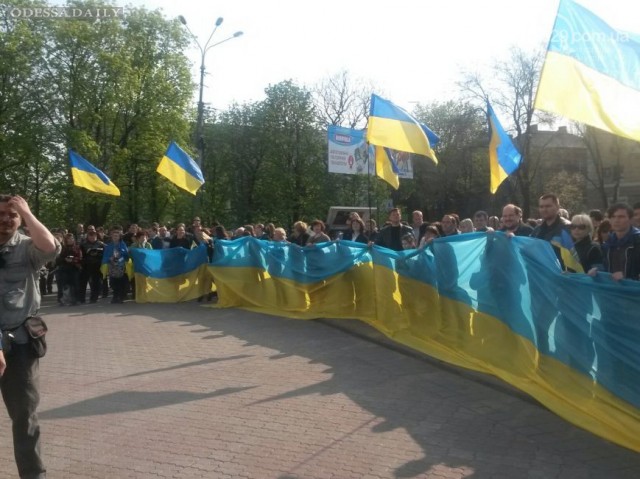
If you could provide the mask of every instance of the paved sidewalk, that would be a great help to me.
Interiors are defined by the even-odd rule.
[[[615,446],[569,424],[522,395],[493,380],[476,381],[473,375],[381,345],[375,332],[353,321],[314,321],[289,320],[237,310],[210,309],[195,303],[168,305],[100,304],[66,308],[53,306],[50,298],[43,309],[50,328],[48,356],[41,362],[43,399],[40,407],[45,458],[51,478],[212,478],[291,479],[314,478],[541,478],[640,478],[640,454]],[[8,419],[5,412],[0,417],[0,478],[16,477]]]

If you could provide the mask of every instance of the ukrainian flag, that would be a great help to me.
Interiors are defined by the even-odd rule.
[[[614,29],[589,10],[570,0],[561,0],[542,72],[535,103],[535,108],[559,114],[576,121],[584,123],[617,135],[640,141],[640,38],[636,35]]]
[[[640,340],[640,326],[632,321],[634,312],[640,308],[640,283],[628,280],[614,285],[610,278],[562,274],[550,242],[523,237],[509,238],[501,231],[491,235],[476,233],[437,239],[426,249],[399,252],[343,241],[307,248],[246,238],[236,241],[216,241],[214,259],[210,269],[219,287],[219,307],[240,307],[295,318],[357,318],[377,328],[393,340],[447,362],[497,376],[529,394],[556,413],[575,424],[636,451],[640,450],[640,351],[636,346]]]
[[[242,307],[274,315],[308,319],[328,317],[370,319],[375,313],[375,300],[370,249],[364,244],[347,241],[333,242],[303,248],[293,244],[261,241],[249,236],[233,241],[219,240],[215,242],[214,260],[210,267],[218,289],[218,307]]]
[[[380,146],[375,146],[374,148],[376,175],[383,180],[390,184],[396,191],[399,187],[399,169],[388,149]]]
[[[555,247],[559,249],[560,257],[565,268],[578,273],[584,273],[584,270],[581,264],[576,250],[575,249],[573,239],[568,231],[563,229],[560,236],[552,238],[551,242]]]
[[[121,196],[119,190],[104,173],[78,154],[72,150],[69,150],[69,158],[74,185],[81,187],[94,192],[117,196]]]
[[[202,244],[196,248],[189,250],[182,248],[172,248],[160,250],[150,250],[138,248],[132,248],[130,252],[133,262],[136,292],[136,303],[152,302],[167,303],[186,301],[198,298],[212,291],[212,280],[207,271],[208,258],[205,244]]]
[[[431,146],[428,135],[423,126],[412,116],[403,109],[372,93],[368,127],[367,132],[367,141],[371,144],[411,153],[427,156],[437,163],[437,158]]]
[[[205,182],[201,169],[189,155],[180,148],[175,142],[171,142],[165,154],[159,164],[156,171],[168,179],[179,187],[195,195],[197,191]]]
[[[496,116],[494,111],[489,102],[487,100],[487,111],[490,135],[489,153],[490,165],[491,183],[490,187],[491,193],[495,193],[502,182],[519,167],[522,158],[521,155],[513,144],[510,137],[505,132]]]

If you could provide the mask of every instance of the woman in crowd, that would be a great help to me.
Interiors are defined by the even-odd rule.
[[[227,240],[228,238],[228,234],[226,230],[223,225],[218,225],[215,227],[214,234],[214,239],[217,240]]]
[[[314,234],[309,239],[307,242],[307,245],[322,243],[331,241],[329,237],[325,232],[325,226],[323,221],[316,219],[311,223],[311,227]]]
[[[573,215],[570,226],[571,235],[574,241],[574,247],[578,255],[581,264],[585,273],[591,269],[602,265],[603,259],[600,244],[592,240],[593,227],[589,215],[583,214]]]
[[[473,233],[475,230],[473,223],[473,222],[470,218],[466,218],[460,221],[459,229],[461,233]]]
[[[362,219],[359,217],[351,220],[351,228],[346,232],[344,234],[342,239],[357,242],[368,244],[369,240],[365,233],[365,225]]]
[[[276,227],[275,227],[274,223],[267,223],[264,229],[264,233],[262,239],[267,240],[274,240],[274,235]]]
[[[277,227],[279,228],[274,228],[273,241],[276,242],[280,242],[285,243],[283,242],[288,242],[286,232],[283,227]]]
[[[299,246],[305,246],[307,243],[310,237],[309,233],[307,231],[307,224],[301,221],[297,221],[293,227],[293,233],[290,239],[290,242]]]
[[[604,219],[599,225],[596,230],[594,237],[594,241],[595,241],[602,245],[606,242],[611,231],[611,224],[608,219]]]
[[[440,237],[440,233],[437,227],[433,225],[429,225],[425,230],[425,232],[420,241],[420,247],[430,244],[436,238]]]
[[[379,231],[377,225],[376,221],[372,219],[369,219],[365,224],[365,235],[367,238],[369,242],[375,242],[377,239]]]
[[[170,242],[170,247],[173,248],[178,247],[182,247],[186,249],[191,249],[194,240],[186,235],[185,225],[182,223],[177,226],[175,236],[173,236]]]

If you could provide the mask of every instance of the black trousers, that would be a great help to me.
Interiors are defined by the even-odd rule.
[[[86,268],[82,270],[80,278],[80,284],[78,294],[78,300],[82,303],[84,303],[86,299],[86,292],[87,284],[90,284],[90,301],[97,301],[103,290],[103,280],[101,271],[97,268]]]
[[[29,344],[20,345],[14,343],[6,357],[7,367],[0,381],[0,387],[5,405],[12,423],[12,427],[15,458],[20,478],[41,479],[45,477],[45,468],[41,458],[40,447],[40,429],[36,412],[39,401],[39,360],[32,355]]]
[[[118,278],[109,277],[109,281],[113,292],[113,299],[122,301],[126,298],[128,286],[128,280],[126,275]]]

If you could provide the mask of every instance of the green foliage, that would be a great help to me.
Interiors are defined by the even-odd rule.
[[[563,170],[553,175],[546,184],[547,191],[553,191],[561,200],[561,207],[567,209],[571,215],[577,214],[585,212],[585,180],[582,174],[575,172],[568,172]]]
[[[418,105],[415,112],[416,117],[439,135],[441,139],[435,150],[439,161],[436,167],[430,159],[419,157],[414,157],[414,181],[401,181],[399,202],[405,204],[410,210],[419,209],[427,212],[430,220],[439,220],[446,212],[457,212],[462,216],[469,216],[481,205],[487,205],[490,200],[488,189],[489,179],[488,142],[486,120],[483,112],[464,102],[450,101],[425,105]]]
[[[195,157],[195,147],[190,145],[195,125],[192,103],[194,88],[185,51],[191,40],[178,21],[165,19],[160,12],[129,7],[126,17],[94,20],[36,20],[0,17],[0,190],[26,195],[39,218],[51,226],[70,226],[78,222],[106,225],[157,221],[174,224],[198,214],[207,225],[217,221],[232,227],[251,222],[273,222],[287,227],[297,220],[325,219],[329,206],[372,206],[380,208],[390,197],[397,206],[423,210],[431,221],[452,210],[466,217],[480,207],[488,209],[497,200],[488,193],[489,180],[486,123],[483,111],[459,100],[417,106],[415,114],[442,138],[436,149],[439,165],[421,157],[414,157],[414,180],[403,180],[397,192],[376,177],[330,174],[327,170],[326,123],[350,127],[364,126],[372,88],[360,82],[353,82],[345,70],[309,90],[288,80],[266,87],[264,100],[231,107],[207,119],[204,128],[203,172],[206,182],[196,199],[156,173],[157,164],[172,139]],[[72,186],[67,157],[70,147],[104,171],[121,190],[122,197],[103,196]],[[525,92],[516,97],[527,126],[531,119],[527,101],[533,92],[533,83],[527,80],[536,63],[517,57],[520,67],[511,71],[506,64],[495,68],[503,82],[514,89],[523,84]],[[67,4],[84,8],[105,5],[95,0],[73,0]],[[31,0],[9,0],[4,3],[23,7],[47,3]],[[507,97],[498,99],[499,106],[507,107]],[[517,188],[524,189],[528,183],[520,181]],[[470,89],[481,84],[470,82]]]
[[[0,116],[0,126],[10,121],[16,132],[12,138],[0,137],[0,154],[9,157],[0,170],[0,185],[25,194],[38,205],[36,212],[45,222],[53,224],[83,222],[99,224],[157,218],[169,213],[166,199],[174,189],[158,180],[155,168],[171,138],[185,143],[189,133],[188,108],[193,89],[187,60],[183,52],[189,41],[177,22],[164,19],[160,13],[139,9],[129,9],[126,19],[108,18],[97,20],[24,20],[6,19],[1,45],[2,53],[13,54],[10,67],[0,63],[1,71],[17,85],[1,96],[15,113]],[[120,199],[96,194],[72,187],[67,164],[67,151],[71,147],[106,173],[122,192]],[[84,7],[103,5],[99,2],[75,1],[68,5]]]

